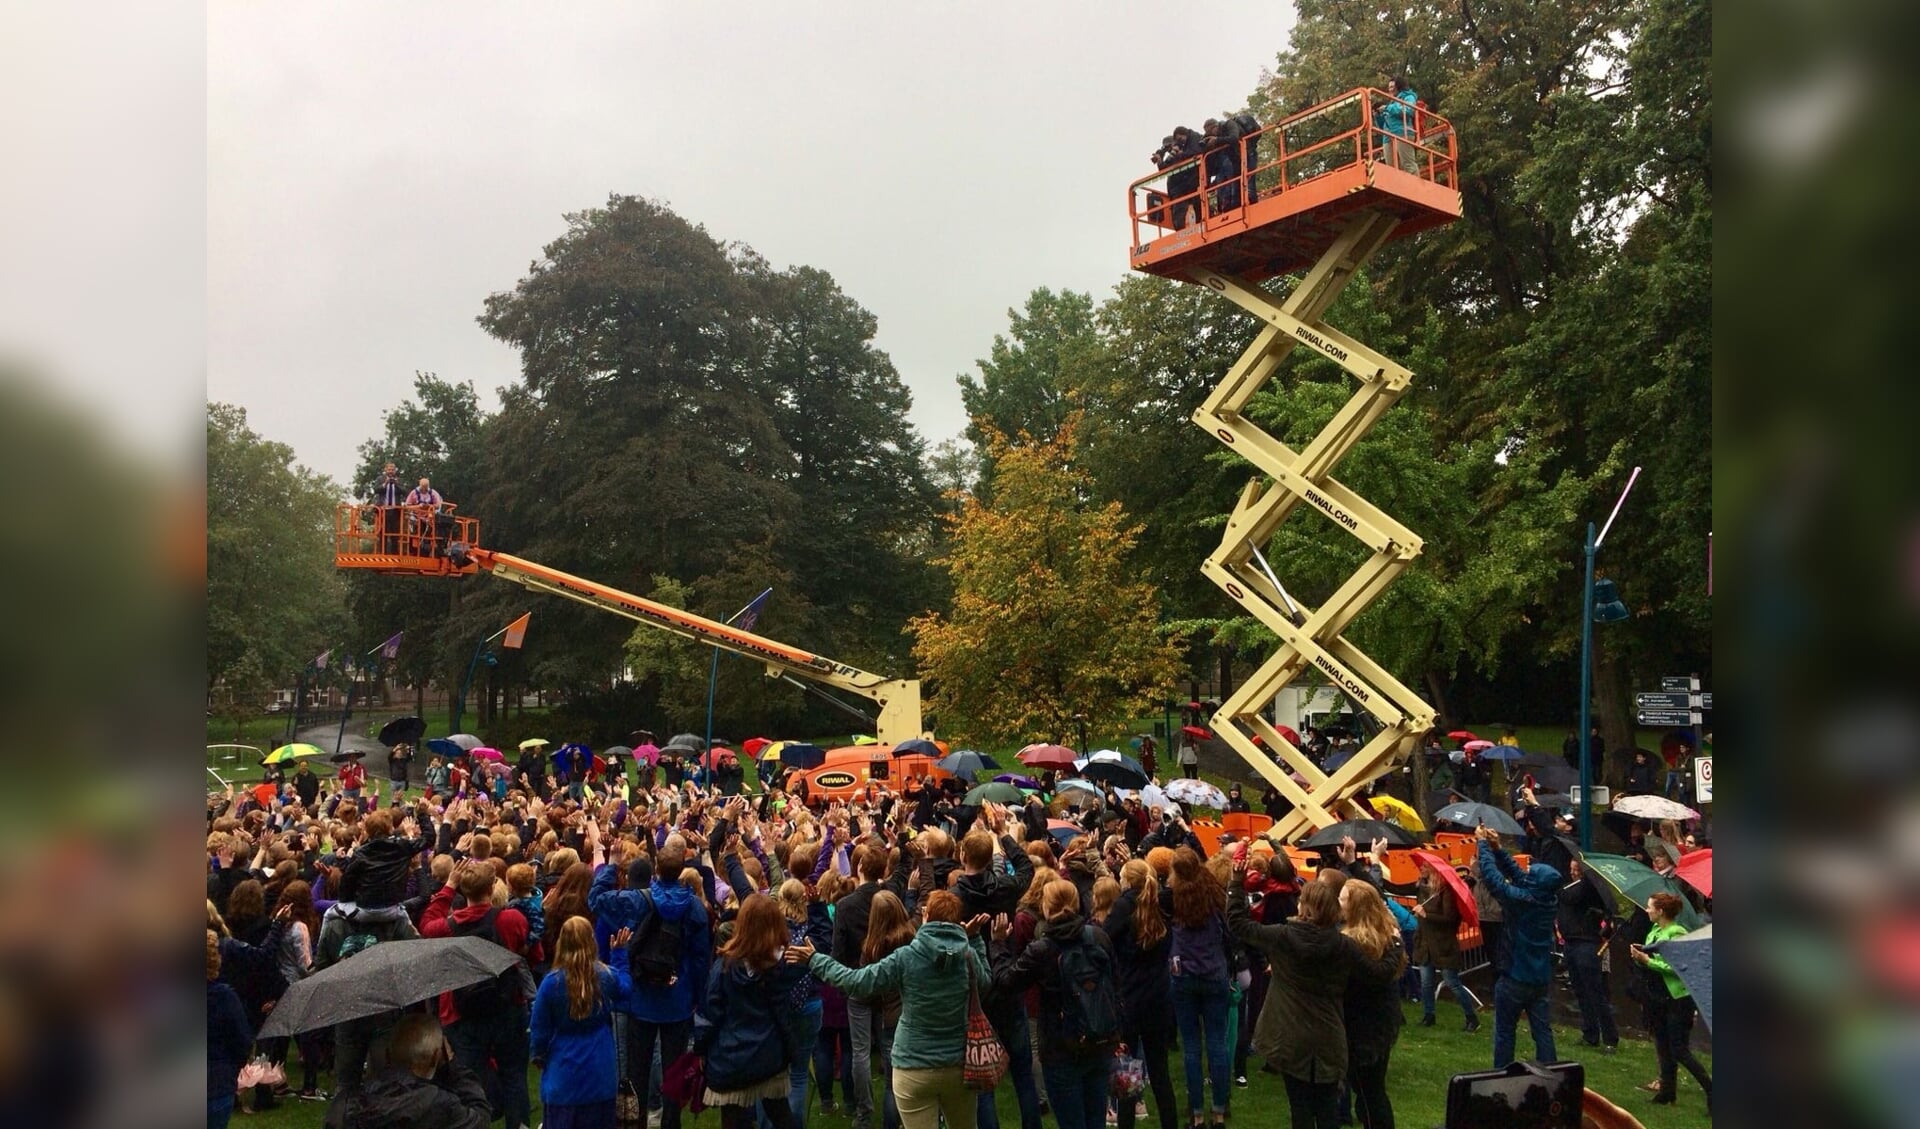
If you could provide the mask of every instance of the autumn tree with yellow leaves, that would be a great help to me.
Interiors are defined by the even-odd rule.
[[[1128,561],[1140,530],[1118,503],[1092,504],[1090,477],[1074,463],[1076,421],[1045,440],[986,434],[992,495],[965,494],[952,518],[950,550],[937,563],[949,572],[953,593],[949,612],[917,616],[909,625],[921,674],[933,687],[928,703],[944,732],[963,740],[1000,744],[1040,740],[1066,740],[1077,732],[1075,714],[1084,714],[1090,732],[1148,713],[1182,674],[1181,647],[1161,629],[1158,591]]]

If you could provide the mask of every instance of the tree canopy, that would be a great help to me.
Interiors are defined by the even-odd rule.
[[[954,586],[950,612],[918,616],[911,625],[922,673],[933,688],[928,701],[943,729],[963,739],[1009,743],[1071,737],[1078,714],[1096,731],[1149,711],[1180,672],[1179,647],[1161,631],[1158,593],[1129,561],[1139,531],[1117,503],[1090,502],[1090,477],[1073,465],[1074,427],[1071,415],[1052,439],[1016,444],[987,431],[995,487],[990,501],[968,496],[953,519],[951,544],[941,561]]]

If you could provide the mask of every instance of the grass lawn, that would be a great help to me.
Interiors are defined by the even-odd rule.
[[[1490,1068],[1492,1015],[1483,1013],[1480,1032],[1469,1035],[1458,1029],[1458,1012],[1443,999],[1440,1025],[1430,1029],[1416,1026],[1418,1006],[1407,1004],[1408,1022],[1393,1053],[1389,1082],[1397,1123],[1407,1129],[1432,1129],[1443,1124],[1446,1081],[1456,1073]],[[1660,1107],[1636,1087],[1658,1075],[1651,1042],[1623,1037],[1618,1055],[1583,1055],[1588,1086],[1639,1117],[1649,1129],[1680,1129],[1708,1124],[1702,1094],[1683,1070],[1677,1105]],[[1249,1077],[1249,1087],[1234,1094],[1230,1124],[1245,1129],[1289,1129],[1284,1092],[1280,1078],[1259,1072],[1256,1065]],[[234,1125],[271,1129],[308,1129],[322,1124],[325,1105],[284,1100],[279,1108],[255,1115],[235,1114]],[[1019,1117],[1009,1082],[1001,1087],[997,1099],[1002,1126],[1019,1126]],[[1577,1030],[1556,1027],[1555,1037],[1562,1055],[1583,1051]],[[820,1115],[816,1096],[809,1120],[832,1129],[851,1123],[845,1114]],[[1184,1095],[1184,1073],[1177,1050],[1170,1063],[1175,1087]],[[537,1072],[529,1072],[536,1124],[540,1114]],[[710,1127],[718,1125],[718,1113],[710,1110],[690,1122]],[[1532,1051],[1523,1022],[1517,1050],[1524,1055]],[[289,1076],[298,1083],[298,1067],[289,1068]],[[323,1074],[323,1089],[332,1081]],[[1176,1103],[1184,1111],[1184,1096]]]

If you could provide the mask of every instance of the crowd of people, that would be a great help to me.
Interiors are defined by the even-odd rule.
[[[1106,788],[1101,802],[1063,813],[1036,794],[1020,805],[970,804],[956,785],[810,806],[775,785],[751,792],[567,758],[531,749],[509,776],[428,770],[426,791],[298,769],[264,788],[210,796],[208,845],[209,1124],[284,1100],[325,1101],[330,1125],[530,1126],[529,1065],[538,1067],[543,1121],[549,1129],[646,1123],[678,1129],[683,1109],[717,1106],[725,1129],[805,1127],[815,1089],[820,1113],[844,1110],[854,1129],[997,1129],[996,1086],[980,1082],[970,1018],[1008,1053],[1004,1078],[1024,1129],[1040,1129],[1046,1113],[1063,1129],[1132,1128],[1150,1100],[1160,1127],[1180,1124],[1172,1061],[1178,1050],[1189,1127],[1225,1125],[1254,1058],[1281,1081],[1295,1126],[1394,1125],[1387,1075],[1406,999],[1418,999],[1430,1026],[1444,981],[1474,1032],[1481,1017],[1461,982],[1460,909],[1443,876],[1430,868],[1408,898],[1388,896],[1383,841],[1330,847],[1311,879],[1267,839],[1226,843],[1210,854],[1177,804],[1155,810]],[[1590,1045],[1609,1048],[1619,1040],[1596,957],[1614,914],[1554,841],[1553,812],[1525,808],[1532,864],[1522,865],[1484,828],[1468,875],[1494,971],[1492,1064],[1512,1062],[1523,1015],[1539,1061],[1558,1058],[1547,1011],[1562,949]],[[255,1037],[288,986],[388,941],[475,936],[510,951],[521,974],[280,1040]],[[1674,1100],[1674,1064],[1711,1083],[1686,1046],[1692,1013],[1681,982],[1657,955],[1635,948],[1661,991],[1649,1023],[1662,1050],[1662,1101]],[[1657,901],[1643,931],[1649,945],[1676,929]],[[277,1079],[298,1049],[300,1085]],[[248,1065],[266,1068],[242,1094],[236,1084]],[[333,1094],[318,1089],[322,1066],[332,1070]]]

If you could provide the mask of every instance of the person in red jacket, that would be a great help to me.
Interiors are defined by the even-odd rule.
[[[344,798],[358,802],[366,780],[365,767],[357,760],[348,760],[339,767],[338,777]]]
[[[493,1075],[502,1094],[505,1129],[520,1129],[530,1123],[528,996],[520,987],[505,989],[490,983],[456,993],[442,993],[437,1008],[457,1063],[486,1080]],[[421,932],[424,937],[481,936],[498,944],[524,959],[528,950],[530,929],[525,917],[515,908],[494,909],[492,899],[497,878],[494,867],[487,861],[467,860],[455,868],[448,883],[433,896],[422,915]],[[455,907],[456,891],[463,903]]]

